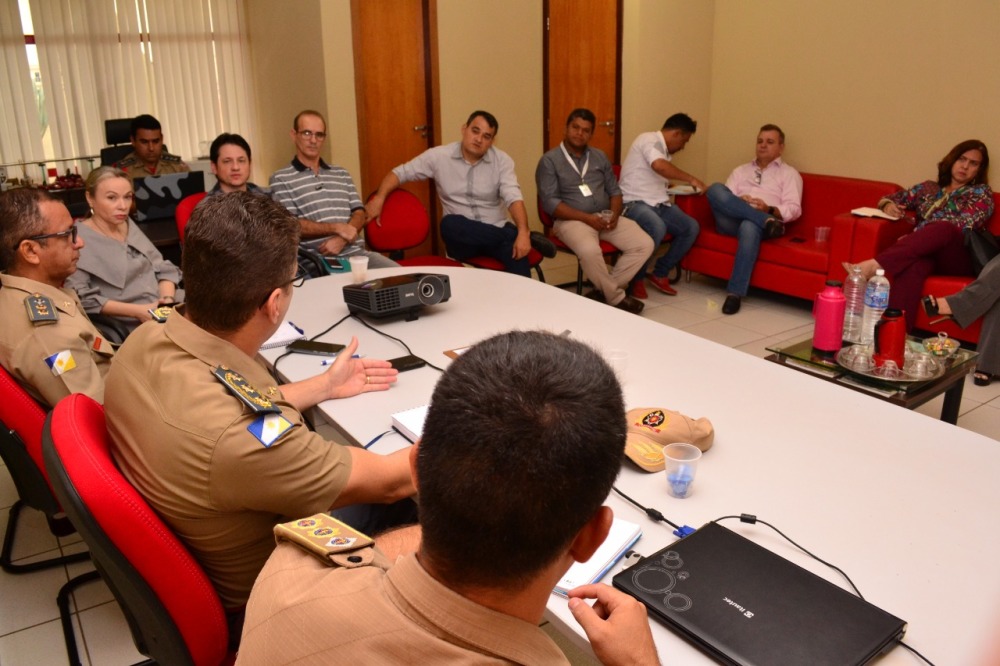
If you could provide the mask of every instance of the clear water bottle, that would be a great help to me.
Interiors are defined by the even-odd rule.
[[[862,321],[864,305],[864,299],[867,282],[861,272],[860,266],[854,265],[845,282],[843,290],[846,302],[845,318],[842,337],[846,342],[857,343],[861,340]]]
[[[862,324],[861,343],[868,344],[873,342],[875,324],[879,321],[888,305],[890,284],[884,273],[884,269],[878,269],[875,276],[868,282],[865,291]]]

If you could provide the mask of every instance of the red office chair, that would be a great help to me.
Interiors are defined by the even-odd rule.
[[[467,259],[466,263],[478,268],[499,271],[504,271],[504,266],[502,262],[492,257],[486,256],[478,256]],[[544,283],[545,281],[544,275],[540,265],[544,256],[532,247],[527,256],[530,269],[534,270],[539,280]]]
[[[540,196],[537,203],[539,217],[545,229],[546,237],[547,235],[556,247],[558,251],[565,252],[576,256],[572,249],[557,237],[553,232],[554,221],[550,215],[543,209]],[[607,263],[612,263],[620,251],[611,243],[603,240],[599,240],[599,245],[602,253]],[[584,277],[579,258],[577,258],[577,269],[576,294],[583,294]],[[570,283],[557,285],[563,287]]]
[[[387,253],[389,258],[404,266],[450,266],[463,267],[462,263],[448,258],[435,255],[426,255],[404,258],[404,251],[422,244],[430,233],[430,218],[425,208],[417,196],[404,189],[395,189],[387,196],[378,220],[370,223],[365,228],[365,239],[371,249],[377,252]]]
[[[200,201],[205,198],[207,193],[201,192],[184,197],[178,204],[175,210],[175,219],[177,227],[179,242],[183,244],[184,238],[184,232],[187,224],[194,209]]]
[[[22,564],[13,564],[13,551],[18,522],[22,509],[26,506],[43,512],[53,535],[59,537],[74,533],[73,526],[65,516],[49,485],[42,458],[42,431],[46,412],[4,369],[0,368],[0,447],[0,455],[7,467],[18,493],[19,498],[10,508],[0,556],[0,568],[11,574],[26,573],[89,559],[89,553],[81,553]]]
[[[236,656],[227,651],[228,629],[220,599],[198,563],[116,467],[110,453],[103,407],[85,395],[75,394],[61,400],[46,420],[43,435],[44,459],[57,497],[89,547],[96,567],[113,592],[126,617],[137,649],[160,664],[199,666],[232,663]],[[72,629],[67,608],[62,623]]]

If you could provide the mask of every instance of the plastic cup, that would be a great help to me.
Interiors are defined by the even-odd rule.
[[[829,239],[831,227],[826,226],[822,227],[815,227],[815,239],[817,243],[826,243]]]
[[[690,443],[672,443],[663,448],[668,491],[671,496],[682,499],[689,496],[695,475],[698,463],[702,455],[702,451]]]
[[[603,210],[598,214],[604,219],[605,223],[610,223],[614,213],[610,210]]]
[[[353,284],[359,284],[366,281],[367,277],[367,271],[369,260],[368,256],[350,256],[349,260],[352,274]]]

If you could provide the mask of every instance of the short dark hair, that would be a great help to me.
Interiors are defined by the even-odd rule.
[[[469,125],[478,117],[482,117],[492,131],[493,129],[494,137],[498,132],[499,126],[496,117],[492,114],[483,110],[476,110],[469,116],[465,124]]]
[[[300,233],[298,221],[282,206],[269,198],[245,192],[233,192],[209,197],[196,207],[185,230],[185,241],[182,259],[187,312],[195,323],[209,331],[232,332],[244,325],[274,289],[288,285],[294,270]]]
[[[780,139],[780,143],[784,145],[785,139],[785,135],[783,131],[780,127],[775,124],[768,123],[760,127],[758,134],[768,131],[773,131],[778,133]]]
[[[13,267],[20,242],[29,237],[43,234],[46,222],[41,212],[42,202],[55,200],[46,191],[34,188],[14,188],[0,195],[0,269],[7,270]]]
[[[308,109],[300,112],[293,118],[293,130],[298,131],[300,118],[309,115],[318,117],[323,123],[325,128],[327,124],[324,116],[319,111]]]
[[[584,108],[577,108],[570,112],[569,116],[567,117],[566,126],[568,126],[576,119],[581,119],[591,123],[592,127],[596,125],[596,117],[594,113],[588,109]]]
[[[949,152],[938,164],[938,186],[943,187],[950,185],[952,180],[952,169],[956,161],[966,152],[970,150],[979,150],[982,154],[982,160],[977,175],[972,181],[971,185],[988,184],[989,156],[988,149],[982,141],[973,139],[963,141],[952,148]]]
[[[698,123],[685,113],[675,113],[667,118],[661,130],[669,130],[676,129],[688,134],[695,134]]]
[[[432,397],[416,462],[423,534],[421,551],[450,586],[459,587],[523,586],[545,567],[552,563],[601,507],[620,469],[625,444],[626,420],[621,389],[614,372],[594,350],[581,342],[540,331],[513,331],[482,341],[455,360],[437,383]]]
[[[241,135],[233,133],[222,133],[213,141],[210,147],[210,160],[213,164],[218,162],[221,147],[228,144],[237,146],[241,148],[246,152],[248,160],[252,160],[251,149],[247,141]]]
[[[136,136],[138,129],[153,130],[159,130],[162,132],[161,124],[156,118],[148,114],[142,114],[133,118],[130,127],[130,138],[134,138]]]

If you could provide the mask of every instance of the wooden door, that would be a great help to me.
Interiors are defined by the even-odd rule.
[[[434,118],[436,99],[432,61],[436,48],[434,37],[434,0],[352,0],[352,24],[361,171],[360,193],[363,200],[376,190],[382,178],[394,167],[411,159],[434,144]],[[407,183],[404,188],[419,196],[435,221],[437,204],[429,182]],[[437,225],[432,223],[432,232],[427,241],[408,254],[429,254],[436,248]]]
[[[590,144],[604,151],[614,164],[620,163],[620,114],[621,30],[622,0],[546,0],[544,13],[545,27],[544,49],[545,57],[545,112],[546,116],[545,151],[554,147],[563,139],[566,118],[575,107],[586,107],[595,113],[598,122]]]

